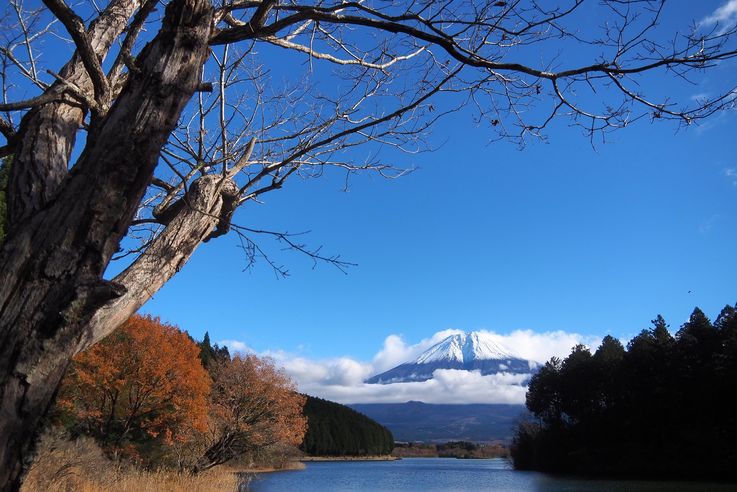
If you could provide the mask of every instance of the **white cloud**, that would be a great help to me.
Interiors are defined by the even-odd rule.
[[[463,331],[454,329],[440,331],[416,344],[408,344],[401,335],[393,334],[386,337],[382,346],[370,362],[364,362],[348,357],[340,357],[317,360],[279,350],[266,351],[258,355],[271,357],[295,380],[301,392],[343,403],[396,403],[414,400],[435,403],[524,403],[526,388],[525,383],[529,375],[504,373],[482,376],[479,371],[435,370],[433,379],[421,382],[398,383],[387,385],[363,383],[367,378],[414,359],[423,351],[447,337]],[[595,350],[601,338],[560,331],[540,333],[529,330],[517,330],[507,334],[487,333],[520,357],[542,363],[554,356],[563,358],[568,355],[575,344],[582,343]],[[232,351],[253,353],[246,344],[233,340],[221,341]]]
[[[700,93],[696,93],[690,96],[690,99],[695,102],[700,102],[707,101],[710,97],[710,93],[701,92]]]
[[[723,34],[737,23],[737,0],[729,0],[713,12],[713,13],[702,20],[702,25],[718,25],[719,27],[718,33]]]
[[[463,330],[451,329],[447,329],[435,333],[432,337],[421,340],[419,343],[412,345],[407,345],[400,335],[393,334],[386,337],[382,348],[374,357],[372,361],[375,373],[383,372],[405,362],[413,360],[421,353],[433,345],[450,336],[456,334],[463,333]]]
[[[737,168],[728,168],[724,170],[724,175],[731,181],[734,186],[737,186]]]
[[[579,334],[560,331],[539,333],[529,330],[516,330],[506,335],[500,335],[489,331],[503,345],[510,348],[514,353],[522,358],[541,363],[548,361],[552,357],[566,357],[570,352],[572,347],[578,344],[584,344],[593,351],[601,344],[601,337],[583,336]]]
[[[372,375],[373,369],[371,365],[362,363],[346,357],[342,357],[331,362],[329,366],[328,378],[324,381],[328,384],[346,386],[353,386],[362,384],[364,380]]]
[[[398,403],[414,400],[429,403],[524,403],[526,388],[522,384],[528,376],[524,375],[506,373],[482,376],[479,371],[445,370],[436,370],[433,379],[421,382],[398,383],[387,385],[361,383],[353,385],[326,385],[313,382],[298,382],[301,391],[306,393],[342,403]]]
[[[298,357],[289,359],[276,359],[279,364],[284,367],[288,374],[300,384],[308,384],[316,382],[328,382],[329,369],[325,364]]]
[[[221,346],[226,346],[231,353],[248,354],[255,353],[255,351],[242,342],[237,340],[223,340],[217,343],[217,344]]]
[[[709,234],[714,227],[718,222],[720,218],[719,214],[716,214],[700,222],[698,229],[699,233],[703,235]]]

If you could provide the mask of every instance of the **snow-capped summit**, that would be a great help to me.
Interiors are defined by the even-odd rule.
[[[529,373],[536,367],[535,363],[521,358],[495,340],[492,334],[481,332],[472,332],[452,335],[434,345],[421,354],[413,361],[402,364],[381,374],[369,378],[366,382],[370,383],[387,384],[399,382],[423,381],[431,379],[435,370],[442,369],[479,370],[484,375],[499,373],[503,372],[521,374]]]
[[[476,360],[490,360],[516,358],[510,351],[494,340],[492,335],[481,332],[473,332],[453,335],[446,338],[421,354],[414,362],[419,364],[442,361],[470,362]]]

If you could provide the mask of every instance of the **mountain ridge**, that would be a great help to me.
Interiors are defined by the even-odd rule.
[[[349,404],[348,406],[376,421],[390,430],[396,441],[434,443],[453,441],[468,441],[482,443],[500,441],[507,442],[511,441],[516,423],[527,414],[525,406],[520,404],[432,404],[419,401],[408,401],[404,403],[379,403]]]

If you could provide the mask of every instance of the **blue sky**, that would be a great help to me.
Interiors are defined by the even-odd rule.
[[[257,352],[282,351],[317,360],[346,356],[363,362],[372,359],[390,334],[399,334],[411,345],[444,329],[489,330],[503,334],[522,329],[544,332],[562,331],[593,337],[609,334],[628,340],[660,312],[675,330],[698,304],[713,318],[725,304],[737,302],[737,166],[733,111],[679,132],[673,124],[640,122],[593,145],[563,120],[549,130],[549,143],[533,143],[521,150],[509,142],[491,142],[487,129],[474,126],[471,115],[462,112],[440,122],[433,132],[438,151],[412,156],[395,156],[403,165],[419,167],[413,174],[392,181],[373,176],[354,176],[346,193],[342,175],[328,173],[321,179],[289,182],[283,190],[264,196],[264,204],[250,204],[238,212],[235,222],[252,227],[294,232],[312,231],[301,240],[359,265],[344,274],[328,265],[317,265],[264,239],[263,245],[291,272],[287,279],[278,279],[264,262],[244,273],[246,261],[236,237],[224,237],[201,247],[187,266],[144,307],[143,312],[158,315],[199,337],[207,330],[214,341],[238,340]],[[698,85],[673,90],[684,99],[704,92],[734,69],[733,65],[714,68]],[[725,1],[690,11],[689,17],[703,18]],[[685,24],[688,19],[677,17],[666,22]]]
[[[682,323],[696,304],[710,314],[737,300],[737,235],[737,187],[729,170],[736,167],[732,115],[708,129],[693,129],[675,134],[671,126],[642,124],[612,136],[613,142],[593,148],[574,130],[556,131],[548,144],[534,144],[520,151],[510,144],[485,145],[483,131],[472,128],[461,116],[436,129],[436,133],[449,132],[447,142],[438,152],[417,156],[417,172],[392,182],[368,176],[354,179],[348,192],[342,192],[339,178],[290,183],[286,188],[239,212],[238,222],[294,232],[312,230],[303,240],[359,264],[345,275],[326,264],[312,270],[312,263],[294,254],[271,249],[290,269],[290,278],[278,280],[264,263],[244,273],[245,260],[235,238],[225,238],[202,247],[183,271],[144,308],[189,330],[196,337],[208,329],[213,339],[240,339],[260,350],[273,348],[302,349],[318,357],[341,354],[369,357],[388,333],[401,333],[413,341],[445,328],[509,330],[523,328],[631,336],[661,312],[673,326]]]

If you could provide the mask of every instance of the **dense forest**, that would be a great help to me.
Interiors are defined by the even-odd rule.
[[[308,396],[303,411],[308,420],[308,428],[301,449],[308,454],[322,456],[350,456],[387,455],[391,453],[394,446],[393,436],[389,430],[366,416],[344,405],[314,397]]]
[[[465,441],[450,441],[445,443],[435,444],[415,443],[411,442],[407,443],[397,443],[392,454],[398,457],[436,457],[466,459],[485,459],[492,458],[509,457],[509,449],[500,443],[484,444]]]
[[[630,341],[625,349],[617,339],[607,336],[593,356],[585,346],[576,346],[565,360],[551,359],[531,380],[526,401],[527,407],[538,420],[523,422],[518,426],[512,449],[515,468],[555,472],[656,477],[737,479],[737,417],[732,400],[737,384],[737,307],[726,306],[713,324],[699,308],[695,309],[686,323],[672,337],[663,318],[658,316],[651,329],[644,330]]]

